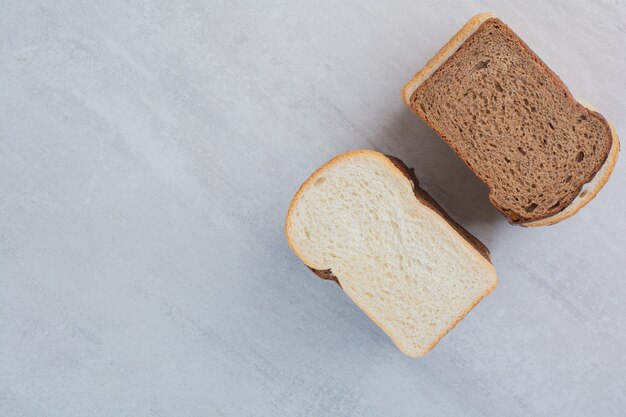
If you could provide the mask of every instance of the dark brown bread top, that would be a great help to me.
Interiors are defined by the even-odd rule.
[[[419,182],[414,172],[414,168],[410,168],[399,159],[389,155],[385,155],[402,173],[412,184],[415,196],[420,202],[433,210],[437,213],[447,222],[471,245],[484,257],[491,263],[489,250],[484,244],[449,216],[439,204],[425,191],[419,187]],[[331,269],[325,270],[319,270],[306,266],[313,272],[322,279],[335,281],[341,287],[337,277],[332,273]]]
[[[559,78],[527,46],[511,29],[496,17],[485,21],[460,47],[455,53],[415,90],[410,101],[411,108],[444,139],[490,189],[490,201],[514,223],[521,223],[553,216],[567,207],[579,193],[583,185],[590,181],[608,157],[612,142],[610,126],[601,115],[579,104]]]

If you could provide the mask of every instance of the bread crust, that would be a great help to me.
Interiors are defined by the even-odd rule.
[[[600,114],[591,107],[574,98],[560,78],[531,50],[525,42],[518,37],[521,46],[529,52],[546,73],[564,92],[571,101],[573,105],[582,109],[590,116],[600,119],[605,125],[611,142],[608,148],[603,164],[599,165],[581,185],[577,192],[570,195],[568,204],[542,216],[528,217],[522,217],[505,209],[497,204],[490,195],[489,199],[494,206],[507,217],[510,223],[525,226],[540,226],[554,224],[572,216],[593,199],[608,180],[616,162],[620,146],[618,137],[612,125]],[[504,26],[507,30],[511,30],[508,26],[495,17],[492,13],[481,13],[471,18],[435,56],[403,87],[402,94],[403,100],[408,107],[421,118],[460,156],[455,147],[441,130],[434,124],[417,108],[411,106],[412,98],[418,88],[432,76],[462,45],[488,21],[496,21]],[[487,183],[483,177],[461,158],[468,166],[483,182]]]
[[[482,293],[445,329],[438,336],[427,348],[417,354],[411,352],[407,346],[403,346],[400,341],[393,338],[393,332],[373,316],[356,300],[352,300],[368,317],[388,335],[401,352],[409,356],[414,357],[423,356],[435,347],[437,343],[487,295],[497,286],[497,275],[489,256],[489,252],[485,245],[451,218],[435,201],[432,197],[419,187],[413,169],[408,168],[404,163],[397,158],[369,150],[355,150],[336,156],[316,170],[300,187],[291,201],[286,217],[285,232],[288,244],[294,252],[306,266],[322,279],[335,281],[341,287],[340,279],[332,273],[332,266],[328,269],[317,269],[311,266],[315,263],[305,257],[293,242],[290,230],[294,207],[299,198],[318,177],[323,176],[326,170],[342,160],[361,155],[366,155],[378,158],[384,161],[401,176],[410,182],[416,198],[421,203],[440,216],[453,232],[459,234],[465,244],[480,254],[481,258],[487,267],[493,270],[494,281],[492,286],[488,288]]]
[[[308,268],[320,278],[324,280],[328,280],[333,281],[338,285],[341,287],[341,285],[338,280],[336,276],[332,273],[331,269],[324,270],[320,270],[312,268],[307,266]]]

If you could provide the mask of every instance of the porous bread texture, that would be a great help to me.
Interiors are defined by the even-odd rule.
[[[572,215],[593,198],[608,179],[617,158],[619,143],[614,130],[601,115],[577,102],[557,76],[504,24],[490,14],[481,14],[472,18],[439,53],[403,88],[404,101],[441,136],[490,188],[490,201],[513,222],[531,226],[552,224]]]
[[[609,155],[607,159],[600,169],[595,175],[592,180],[585,184],[583,186],[574,200],[562,211],[553,216],[524,224],[524,226],[534,227],[539,226],[549,225],[565,219],[571,216],[577,212],[596,196],[599,191],[608,180],[616,162],[620,148],[618,137],[613,126],[609,122],[613,141]],[[577,101],[590,110],[597,111],[590,104],[577,97]]]
[[[308,267],[320,271],[330,270],[348,296],[390,337],[401,351],[412,357],[424,355],[498,283],[493,265],[465,238],[435,210],[415,197],[413,183],[387,156],[371,151],[353,151],[335,158],[316,171],[302,186],[292,201],[286,220],[286,235],[292,249]]]

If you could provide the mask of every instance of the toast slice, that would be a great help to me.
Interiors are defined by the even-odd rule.
[[[473,17],[403,89],[403,99],[409,107],[440,135],[490,189],[490,200],[512,223],[535,226],[552,224],[571,216],[590,201],[606,182],[616,162],[620,144],[615,131],[602,115],[575,99],[564,84],[546,65],[509,27],[488,12]]]
[[[497,277],[486,247],[451,219],[418,185],[413,173],[401,161],[373,151],[361,150],[337,156],[317,170],[300,188],[291,202],[286,221],[286,236],[291,248],[306,265],[322,278],[335,280],[352,300],[388,335],[402,352],[413,357],[424,355],[497,284]]]

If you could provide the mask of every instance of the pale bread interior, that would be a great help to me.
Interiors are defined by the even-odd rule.
[[[336,158],[318,170],[303,186],[294,199],[287,218],[287,234],[291,247],[309,267],[320,270],[331,270],[348,296],[375,322],[385,331],[401,351],[410,356],[420,356],[429,351],[447,331],[496,285],[497,279],[494,267],[438,214],[415,198],[412,182],[382,154],[370,151],[355,151]]]

